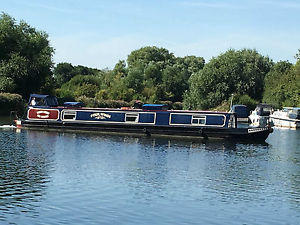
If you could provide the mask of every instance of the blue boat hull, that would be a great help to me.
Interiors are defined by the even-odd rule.
[[[28,128],[56,129],[63,130],[78,130],[100,132],[128,133],[148,135],[165,135],[187,137],[195,137],[208,139],[213,138],[219,138],[233,140],[240,140],[252,142],[261,141],[265,141],[270,133],[272,132],[272,128],[267,127],[263,128],[226,128],[222,127],[218,128],[212,127],[171,126],[164,125],[158,126],[154,125],[136,124],[131,124],[117,123],[113,124],[95,123],[81,123],[74,121],[75,122],[43,121],[32,121],[26,120],[22,122],[22,126]]]

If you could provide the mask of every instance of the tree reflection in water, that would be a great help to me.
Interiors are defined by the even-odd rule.
[[[51,165],[53,157],[52,154],[51,147],[55,142],[56,134],[50,133],[46,133],[42,136],[35,132],[34,131],[17,133],[17,132],[8,131],[0,133],[0,184],[0,212],[4,211],[7,213],[1,215],[8,215],[20,211],[25,213],[30,212],[35,216],[35,209],[39,204],[43,197],[47,184],[51,179],[50,174]]]

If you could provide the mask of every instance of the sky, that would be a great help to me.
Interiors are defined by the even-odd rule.
[[[192,55],[204,57],[206,62],[230,49],[238,50],[244,48],[256,49],[260,54],[270,57],[274,61],[287,60],[294,63],[296,54],[300,48],[300,0],[294,0],[4,0],[3,0],[0,0],[0,11],[8,14],[18,21],[22,20],[38,30],[46,32],[49,36],[50,44],[55,50],[53,58],[55,63],[65,62],[101,69],[107,68],[112,69],[119,60],[126,60],[131,51],[147,46],[154,46],[166,48],[176,56],[181,57]]]

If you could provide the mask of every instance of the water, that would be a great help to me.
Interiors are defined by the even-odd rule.
[[[98,135],[83,133],[65,133],[7,129],[0,132],[0,224],[201,224],[300,224],[300,130],[275,129],[264,144],[251,144],[231,143],[222,141],[202,143],[201,141],[145,137]]]

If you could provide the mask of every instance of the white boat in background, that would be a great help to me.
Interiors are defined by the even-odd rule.
[[[255,127],[265,127],[271,125],[270,115],[271,115],[273,111],[273,107],[271,105],[267,104],[258,104],[255,109],[255,110],[252,111],[249,117],[250,121],[250,126]]]
[[[294,128],[300,128],[300,107],[285,107],[281,110],[276,111],[269,117],[271,118],[274,125],[275,126],[279,127]]]

